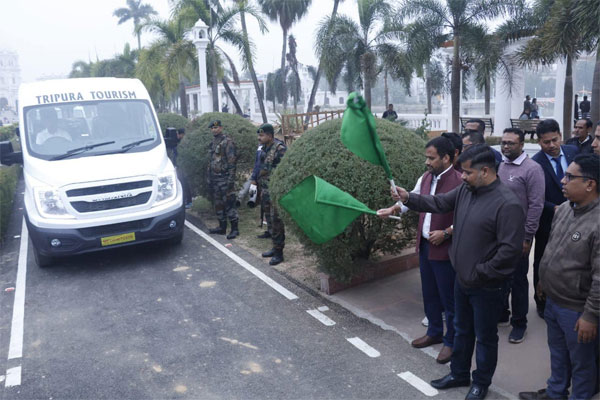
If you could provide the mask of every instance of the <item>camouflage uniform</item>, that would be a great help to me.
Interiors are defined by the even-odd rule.
[[[261,157],[261,165],[259,175],[259,184],[261,188],[262,203],[267,220],[272,235],[273,249],[281,251],[284,247],[285,243],[285,231],[283,221],[279,218],[276,206],[272,205],[268,187],[271,174],[274,169],[279,164],[287,149],[285,145],[280,140],[275,140],[268,148],[264,148]]]
[[[227,217],[231,223],[237,223],[238,219],[238,214],[235,206],[236,200],[236,194],[234,189],[237,157],[236,149],[234,141],[229,137],[223,134],[219,134],[214,137],[209,149],[209,161],[207,177],[213,196],[213,200],[217,217],[220,223],[226,223]]]

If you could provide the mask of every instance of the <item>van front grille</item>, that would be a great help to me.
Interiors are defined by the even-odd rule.
[[[65,194],[69,197],[75,197],[107,193],[123,191],[137,189],[147,187],[152,187],[152,180],[145,180],[141,181],[122,183],[88,187],[68,190]]]
[[[145,192],[135,196],[124,198],[93,202],[81,201],[75,201],[71,202],[72,207],[79,212],[83,213],[110,210],[144,204],[148,202],[151,196],[152,192]]]

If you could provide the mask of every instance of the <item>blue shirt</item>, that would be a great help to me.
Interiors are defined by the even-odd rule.
[[[565,171],[566,172],[568,166],[565,155],[564,154],[561,147],[560,152],[560,156],[559,154],[561,164],[563,171],[563,175]],[[557,174],[557,165],[555,161],[554,162],[553,157],[544,152],[545,155],[548,159],[554,170],[555,174]]]

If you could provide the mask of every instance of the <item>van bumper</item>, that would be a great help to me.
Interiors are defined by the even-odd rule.
[[[32,225],[26,213],[25,217],[30,238],[38,252],[43,256],[52,257],[62,257],[148,242],[166,240],[182,235],[184,227],[185,215],[185,209],[183,206],[175,210],[155,217],[107,225],[75,229],[54,229],[40,228]],[[53,246],[52,242],[56,239],[61,242],[59,246]],[[119,242],[120,235],[129,241]],[[134,236],[135,240],[131,240]]]

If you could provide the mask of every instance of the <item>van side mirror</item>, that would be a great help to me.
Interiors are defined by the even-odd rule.
[[[12,144],[10,141],[4,141],[0,143],[0,164],[9,166],[16,163],[21,164],[23,163],[23,157],[22,152],[14,152]]]

